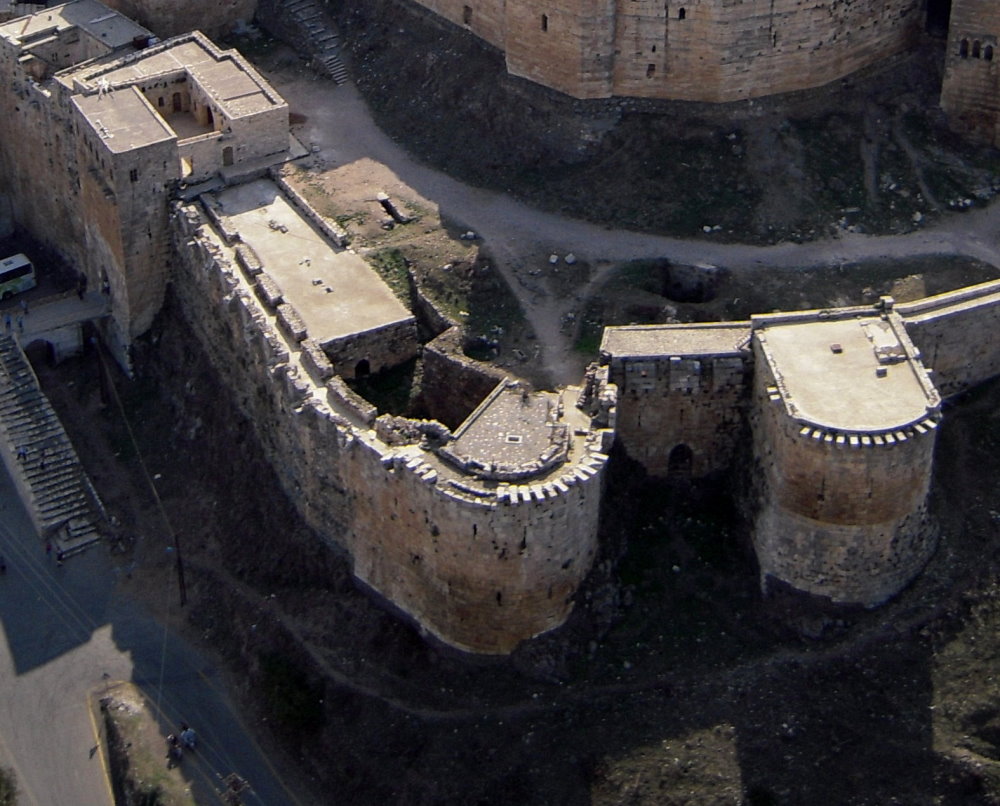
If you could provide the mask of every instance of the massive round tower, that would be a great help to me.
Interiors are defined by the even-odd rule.
[[[928,520],[927,503],[940,398],[889,299],[878,313],[869,308],[754,317],[755,380],[753,426],[756,457],[761,466],[759,510],[754,523],[754,541],[763,585],[773,577],[794,587],[839,602],[875,606],[900,591],[922,568],[935,548],[935,533]]]

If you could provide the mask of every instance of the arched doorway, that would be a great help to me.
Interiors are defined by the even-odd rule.
[[[234,157],[233,156],[233,146],[226,146],[223,150],[223,166],[232,166]]]
[[[687,480],[691,478],[693,461],[693,452],[690,447],[683,443],[675,446],[671,451],[668,458],[668,469],[667,467],[668,478],[675,480]]]
[[[368,377],[371,373],[370,362],[366,359],[362,359],[356,364],[355,368],[354,377],[357,379]]]

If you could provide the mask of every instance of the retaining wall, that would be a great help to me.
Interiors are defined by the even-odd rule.
[[[922,0],[832,0],[804,5],[800,0],[773,0],[767,3],[716,0],[546,0],[412,0],[504,51],[509,72],[582,99],[624,96],[723,102],[819,87],[908,48],[919,36],[924,20]]]

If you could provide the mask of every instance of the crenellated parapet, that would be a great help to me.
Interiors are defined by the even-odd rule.
[[[251,227],[240,228],[240,239],[229,242],[200,205],[178,204],[172,213],[177,254],[175,286],[187,318],[242,412],[256,426],[259,439],[287,494],[316,533],[349,555],[355,576],[439,640],[464,650],[487,654],[510,653],[518,643],[562,624],[597,551],[597,531],[604,475],[613,434],[605,423],[575,405],[580,389],[545,394],[503,381],[454,432],[438,422],[381,416],[334,374],[308,317],[305,336],[299,340],[282,321],[280,306],[259,291],[260,278],[282,272]],[[597,382],[600,411],[614,410],[614,386]],[[355,296],[377,300],[379,291],[352,285]],[[225,198],[214,208],[216,221],[227,220]],[[367,282],[382,284],[373,272]],[[394,320],[391,306],[382,313]]]

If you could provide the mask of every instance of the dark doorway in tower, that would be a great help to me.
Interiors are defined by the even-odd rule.
[[[357,379],[365,378],[371,375],[370,362],[366,359],[362,359],[356,364],[354,376]]]
[[[927,7],[926,30],[929,35],[941,37],[946,37],[948,33],[951,14],[952,0],[928,0]]]
[[[667,467],[668,479],[676,481],[685,481],[691,479],[693,459],[693,453],[690,447],[685,444],[678,444],[671,451],[668,458],[668,467]]]
[[[233,146],[226,146],[223,150],[223,166],[233,166]]]

